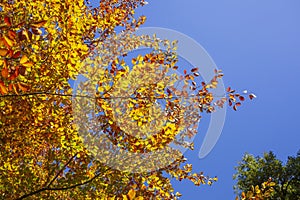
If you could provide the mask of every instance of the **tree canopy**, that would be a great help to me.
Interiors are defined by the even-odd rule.
[[[287,160],[286,164],[276,158],[276,155],[271,151],[265,154],[261,157],[259,156],[255,157],[252,155],[247,153],[244,155],[242,160],[236,168],[237,171],[233,178],[237,180],[237,185],[235,186],[236,192],[243,192],[242,196],[246,199],[250,199],[249,196],[254,196],[256,192],[256,194],[260,194],[261,199],[273,199],[296,200],[300,198],[300,152],[299,150],[296,156],[289,156]],[[267,193],[262,198],[262,194],[267,191]],[[262,188],[264,191],[260,192]]]
[[[145,22],[145,16],[135,17],[135,9],[146,4],[145,0],[103,0],[95,6],[84,0],[9,0],[0,2],[0,189],[0,199],[176,199],[181,196],[180,192],[175,192],[170,182],[170,177],[180,180],[188,179],[198,186],[204,184],[211,184],[218,178],[205,176],[202,172],[193,172],[192,167],[178,150],[170,147],[169,143],[186,148],[193,149],[193,143],[185,141],[197,134],[197,124],[204,112],[210,113],[227,102],[236,110],[244,100],[243,96],[228,87],[227,94],[216,100],[211,91],[217,87],[218,81],[223,75],[220,70],[216,70],[215,75],[210,82],[197,85],[196,79],[199,75],[197,67],[178,75],[177,66],[176,42],[162,40],[154,36],[137,36],[133,32]],[[151,49],[150,53],[132,58],[130,63],[126,62],[127,53],[140,47],[147,47]]]

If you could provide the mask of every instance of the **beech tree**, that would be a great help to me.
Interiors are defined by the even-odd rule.
[[[235,186],[236,192],[241,192],[241,199],[250,199],[254,196],[258,199],[273,199],[296,200],[300,198],[300,152],[299,150],[296,156],[289,156],[286,164],[284,165],[281,161],[277,159],[274,153],[270,151],[270,152],[264,154],[263,157],[258,156],[256,157],[250,154],[245,154],[242,160],[236,168],[237,171],[233,178],[237,180],[237,185]]]
[[[196,125],[204,112],[210,113],[227,102],[236,110],[244,100],[243,96],[228,88],[227,93],[224,97],[217,99],[212,95],[212,90],[217,87],[218,81],[223,75],[220,70],[215,70],[216,76],[208,83],[203,82],[198,86],[195,79],[199,76],[197,67],[178,75],[177,68],[176,42],[162,40],[153,36],[137,36],[133,32],[145,22],[145,16],[134,17],[135,8],[147,4],[142,0],[102,0],[96,7],[87,1],[57,0],[10,0],[0,3],[0,149],[0,199],[173,199],[177,199],[181,194],[173,189],[169,178],[174,177],[179,180],[188,179],[198,186],[202,184],[211,184],[218,178],[205,176],[202,172],[193,172],[191,164],[176,150],[168,146],[171,142],[177,146],[193,149],[193,143],[186,142],[185,138],[190,138],[197,134]],[[150,53],[132,58],[130,63],[126,62],[127,53],[140,47],[147,47],[151,49]],[[162,45],[166,50],[161,50]]]

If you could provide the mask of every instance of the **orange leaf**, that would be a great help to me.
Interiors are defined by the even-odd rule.
[[[131,189],[130,189],[127,195],[128,196],[130,200],[133,200],[136,194],[135,190]]]
[[[8,51],[7,49],[0,49],[0,56],[4,56],[3,57],[7,55]]]
[[[14,84],[9,84],[8,88],[10,92],[11,90],[12,92],[13,86],[12,85]]]
[[[8,34],[9,38],[13,40],[14,38],[15,40],[16,34],[14,31],[10,30],[9,29]]]
[[[2,77],[7,78],[8,76],[8,69],[7,68],[3,68],[1,72]]]
[[[24,92],[26,92],[28,89],[25,87],[21,85],[23,84],[18,83],[18,87]]]
[[[6,68],[7,68],[7,62],[5,58],[3,62],[3,67]]]
[[[0,91],[2,95],[9,93],[8,92],[6,86],[2,83],[0,83]]]
[[[245,192],[242,192],[241,196],[242,198],[246,198],[246,196]]]

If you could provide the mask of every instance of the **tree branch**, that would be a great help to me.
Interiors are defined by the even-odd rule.
[[[65,163],[65,164],[61,169],[49,183],[47,186],[48,187],[50,187],[52,184],[63,171],[67,166],[69,164],[70,164],[71,161],[76,157],[78,153],[77,153],[69,159],[67,163]]]
[[[21,200],[34,195],[40,193],[44,191],[60,191],[67,190],[75,188],[79,186],[82,186],[91,182],[95,179],[99,177],[102,173],[100,173],[96,175],[90,179],[81,183],[75,184],[67,187],[63,187],[51,188],[49,185],[45,187],[29,193],[22,196],[16,199],[17,200]],[[107,168],[103,173],[104,173],[111,169],[109,168]]]

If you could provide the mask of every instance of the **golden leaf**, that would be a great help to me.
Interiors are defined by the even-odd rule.
[[[27,56],[25,55],[24,54],[20,60],[20,64],[24,64],[25,63],[29,60]]]
[[[135,190],[134,189],[130,189],[127,195],[128,196],[130,200],[133,200],[136,194]]]

